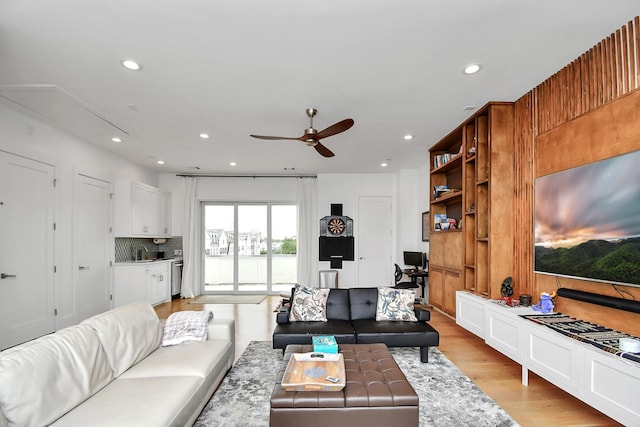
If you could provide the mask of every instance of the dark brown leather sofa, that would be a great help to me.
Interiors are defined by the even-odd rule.
[[[418,321],[376,321],[376,312],[378,292],[376,288],[361,288],[339,289],[330,289],[326,307],[327,322],[289,322],[289,307],[283,307],[277,314],[277,324],[273,333],[273,348],[285,350],[288,344],[311,344],[313,335],[333,335],[339,344],[362,344],[383,343],[390,347],[420,347],[420,358],[423,363],[428,362],[428,347],[439,345],[439,333],[426,322],[430,319],[430,312],[419,308],[414,309]]]

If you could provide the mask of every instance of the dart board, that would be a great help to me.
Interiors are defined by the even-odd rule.
[[[345,233],[346,225],[343,219],[338,217],[333,217],[328,221],[327,228],[328,232],[335,236],[341,235]]]

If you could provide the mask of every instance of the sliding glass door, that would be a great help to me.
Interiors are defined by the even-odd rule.
[[[267,205],[240,205],[236,207],[238,211],[237,256],[237,290],[242,291],[266,292],[268,279],[267,250],[268,241],[267,218]]]
[[[297,275],[296,206],[287,204],[254,203],[237,203],[225,204],[203,203],[202,207],[203,211],[204,270],[205,292],[243,293],[276,293],[289,290],[295,284]]]

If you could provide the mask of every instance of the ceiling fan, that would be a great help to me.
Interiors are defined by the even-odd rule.
[[[335,135],[342,132],[346,131],[354,125],[354,120],[350,118],[341,121],[330,126],[322,131],[318,131],[313,128],[313,117],[317,114],[317,110],[313,108],[306,109],[306,113],[310,120],[310,124],[309,128],[305,129],[304,135],[297,137],[264,136],[262,135],[250,135],[251,137],[268,140],[298,140],[303,142],[307,145],[315,148],[318,153],[325,157],[333,157],[334,153],[326,147],[320,143],[320,139]]]

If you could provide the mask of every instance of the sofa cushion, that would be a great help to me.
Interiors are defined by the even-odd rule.
[[[125,379],[116,379],[92,398],[84,402],[52,425],[56,427],[76,427],[80,426],[103,427],[125,426],[130,427],[182,426],[191,425],[188,421],[192,418],[193,412],[197,410],[204,391],[202,390],[203,378],[195,376],[178,376],[176,377],[156,377]]]
[[[353,322],[354,328],[356,332],[356,343],[384,343],[390,347],[416,347],[435,346],[439,345],[439,333],[432,326],[425,322],[378,321],[372,319],[368,320],[359,320]]]
[[[349,293],[350,311],[352,320],[369,319],[375,319],[376,313],[378,293],[377,288],[349,288]]]
[[[200,343],[191,342],[178,345],[160,348],[122,374],[119,378],[124,379],[169,376],[193,376],[206,377],[210,375],[212,371],[219,370],[225,372],[229,368],[228,363],[232,357],[234,343],[227,340],[209,339]]]
[[[110,365],[116,378],[131,366],[143,359],[149,354],[158,348],[161,342],[162,332],[160,321],[150,304],[137,303],[121,306],[83,321],[91,326],[96,332],[105,351]]]
[[[290,321],[320,321],[327,322],[326,309],[326,304],[330,289],[326,289],[306,287],[300,287],[295,290],[291,303]]]
[[[414,311],[415,290],[411,289],[400,289],[385,287],[380,287],[378,293],[376,315],[376,320],[407,321],[417,321]]]
[[[328,320],[340,320],[349,321],[350,317],[349,294],[348,289],[342,289],[334,288],[330,290],[327,300],[326,307],[326,315]]]
[[[348,343],[355,343],[355,339],[354,330],[351,322],[344,320],[330,320],[326,322],[293,322],[276,325],[273,334],[273,348],[279,348],[283,349],[290,344],[312,344],[312,336],[317,335],[330,335],[334,336],[339,344]]]
[[[48,425],[73,408],[100,390],[112,381],[113,374],[97,335],[89,325],[75,325],[7,350],[0,354],[0,407],[9,425],[32,426]]]

